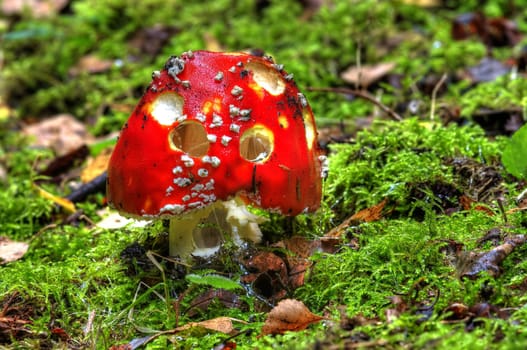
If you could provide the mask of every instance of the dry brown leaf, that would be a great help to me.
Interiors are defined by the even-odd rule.
[[[33,139],[32,146],[41,147],[48,147],[54,150],[57,155],[64,155],[84,145],[93,142],[93,138],[88,132],[85,125],[77,120],[73,116],[66,114],[62,114],[51,118],[48,118],[38,123],[27,126],[23,128],[22,132]]]
[[[277,304],[268,314],[262,330],[262,335],[271,334],[281,334],[287,331],[299,331],[307,328],[310,324],[318,322],[325,318],[314,314],[300,301],[293,299],[284,299]]]
[[[494,216],[494,214],[491,209],[483,205],[477,203],[476,201],[465,195],[461,195],[463,196],[460,196],[459,201],[464,210],[469,210],[473,209],[474,210],[483,212],[489,215],[490,216]]]
[[[98,176],[105,172],[108,167],[109,160],[112,152],[112,148],[106,148],[94,158],[89,158],[86,167],[82,170],[81,177],[82,182],[87,183],[94,179]]]
[[[335,240],[336,239],[340,239],[347,228],[351,225],[353,221],[352,217],[349,217],[346,219],[340,224],[329,231],[321,238],[322,240],[327,239],[331,239]]]
[[[204,328],[208,330],[219,332],[227,334],[231,334],[235,332],[234,326],[233,325],[233,321],[239,322],[245,324],[246,322],[234,318],[226,317],[218,317],[216,318],[199,322],[191,322],[184,325],[176,328],[173,332],[179,332],[187,330],[196,327],[200,327]]]
[[[18,15],[28,11],[34,16],[38,18],[48,17],[57,13],[65,7],[69,2],[69,0],[5,0],[1,2],[1,11],[3,15]]]
[[[210,288],[210,289],[194,298],[185,313],[187,315],[190,317],[194,317],[200,312],[205,312],[209,308],[212,303],[217,302],[221,304],[226,308],[234,309],[233,308],[240,310],[243,309],[247,309],[246,305],[239,295],[235,293],[228,290],[222,289]]]
[[[370,222],[378,220],[382,217],[382,212],[387,202],[387,197],[384,200],[377,204],[369,208],[364,209],[358,212],[344,220],[341,224],[334,228],[324,235],[323,239],[336,238],[341,237],[345,231],[353,222],[362,221],[366,222]]]
[[[76,65],[69,70],[69,74],[73,76],[77,76],[82,73],[86,73],[91,74],[100,73],[108,71],[112,67],[114,63],[112,60],[102,59],[94,55],[87,55],[79,59]]]
[[[262,251],[248,258],[243,264],[247,268],[250,273],[241,276],[240,281],[246,284],[250,284],[255,292],[259,295],[263,296],[272,300],[279,300],[285,297],[287,293],[285,286],[287,286],[288,275],[287,266],[284,259],[271,252]]]
[[[286,249],[295,255],[302,258],[308,258],[312,256],[315,252],[320,251],[321,244],[319,240],[309,240],[304,237],[300,236],[292,236],[294,237],[277,242],[274,246]]]
[[[360,221],[369,222],[376,221],[382,218],[382,211],[384,208],[387,202],[387,198],[385,198],[379,203],[369,208],[364,209],[358,212],[351,217],[352,220],[356,220]]]
[[[343,80],[348,83],[363,87],[365,88],[378,81],[388,74],[395,67],[395,63],[391,62],[386,62],[384,63],[379,63],[374,65],[352,66],[343,72],[340,75]]]
[[[23,257],[23,255],[27,252],[28,248],[28,244],[25,242],[19,242],[13,241],[6,237],[0,237],[0,264],[4,264],[18,260]]]
[[[294,290],[304,285],[305,275],[308,270],[312,265],[312,261],[303,258],[293,257],[287,257],[287,263],[289,267],[288,272],[289,276],[288,281],[288,286],[290,290]]]

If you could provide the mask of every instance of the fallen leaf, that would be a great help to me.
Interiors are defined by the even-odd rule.
[[[191,322],[177,328],[172,331],[179,332],[187,330],[193,328],[197,327],[201,327],[211,331],[219,332],[227,334],[231,334],[235,332],[233,324],[233,320],[234,321],[246,324],[244,321],[228,317],[218,317],[216,318],[199,322]]]
[[[57,13],[65,7],[71,1],[67,0],[55,0],[51,1],[47,0],[5,0],[1,2],[1,11],[3,15],[19,15],[28,11],[35,17],[38,18],[48,17]]]
[[[366,222],[370,222],[378,220],[382,217],[382,212],[387,202],[387,197],[384,200],[377,204],[369,208],[364,209],[347,218],[340,224],[325,234],[323,238],[337,238],[342,237],[347,228],[355,222],[363,221]]]
[[[196,316],[198,310],[205,312],[208,307],[214,302],[217,301],[225,307],[230,309],[234,308],[239,310],[243,309],[247,309],[245,302],[239,295],[227,290],[221,289],[212,288],[198,296],[191,301],[190,305],[185,313],[190,317]]]
[[[111,69],[114,64],[114,61],[106,59],[102,59],[94,55],[87,55],[81,58],[80,58],[78,62],[69,70],[69,74],[74,77],[84,73],[92,74],[101,73],[105,72]]]
[[[308,270],[312,265],[312,261],[303,258],[293,257],[287,257],[288,273],[289,276],[288,281],[288,289],[292,290],[296,289],[304,285],[305,275]]]
[[[144,346],[150,342],[163,335],[175,334],[194,328],[203,328],[210,331],[219,332],[227,334],[235,334],[236,332],[233,325],[233,321],[245,324],[247,324],[247,322],[238,319],[227,317],[219,317],[216,318],[199,322],[191,322],[177,328],[164,331],[157,332],[152,335],[145,337],[137,338],[131,341],[127,344],[122,344],[110,347],[110,350],[133,350]]]
[[[386,322],[388,323],[392,323],[399,318],[401,314],[407,311],[409,307],[408,303],[399,295],[394,295],[390,297],[387,298],[390,300],[392,307],[388,308],[385,310],[385,314]]]
[[[70,335],[62,328],[58,327],[56,327],[51,329],[51,334],[63,341],[67,341],[71,339]]]
[[[284,299],[277,304],[268,314],[262,330],[262,335],[271,334],[282,334],[287,331],[299,331],[305,329],[311,324],[318,322],[325,318],[314,314],[300,301],[293,299]]]
[[[33,185],[36,190],[37,190],[39,195],[43,198],[50,200],[67,211],[71,213],[72,213],[76,212],[76,208],[74,203],[67,199],[55,195],[34,184]]]
[[[339,75],[346,82],[358,86],[366,88],[381,79],[394,69],[396,65],[392,62],[387,62],[383,63],[380,63],[373,65],[351,66]]]
[[[474,35],[481,31],[484,26],[485,18],[481,12],[475,12],[473,13],[465,13],[461,14],[452,20],[451,31],[451,35],[454,40],[464,40]]]
[[[350,331],[358,327],[361,327],[369,325],[377,325],[381,323],[380,319],[378,317],[370,318],[366,318],[363,314],[359,314],[349,317],[346,312],[347,306],[341,304],[338,308],[340,315],[340,327],[341,329]]]
[[[481,204],[476,204],[478,203],[466,195],[462,195],[461,197],[460,195],[459,201],[464,210],[474,210],[478,211],[483,212],[490,216],[494,216],[494,214],[491,209],[486,206]]]
[[[245,284],[249,284],[255,293],[262,297],[274,300],[281,300],[287,293],[287,287],[288,275],[287,266],[284,260],[272,252],[267,252],[263,251],[252,256],[243,262],[244,267],[251,272],[240,277],[240,281]]]
[[[273,245],[273,247],[285,248],[290,252],[299,257],[304,258],[308,258],[312,256],[315,252],[320,251],[321,242],[318,240],[309,240],[304,237],[300,236],[294,236],[290,238],[280,241]]]
[[[464,304],[455,302],[445,308],[443,312],[446,316],[447,315],[444,319],[444,323],[456,322],[464,320],[466,320],[469,315],[469,307]]]
[[[451,35],[454,40],[464,40],[472,36],[478,36],[483,43],[490,47],[514,46],[521,41],[522,36],[516,23],[513,21],[500,17],[487,18],[482,12],[463,13],[452,21]]]
[[[31,145],[35,147],[43,147],[50,148],[59,156],[64,155],[80,147],[85,144],[90,144],[94,139],[88,132],[85,125],[77,120],[72,115],[66,114],[62,114],[54,117],[48,118],[38,123],[23,127],[22,133],[27,136],[31,137],[33,141]]]
[[[83,183],[87,183],[94,179],[98,176],[105,172],[108,167],[110,156],[111,158],[112,148],[110,147],[102,150],[97,156],[93,158],[89,158],[85,167],[81,173],[81,179]]]
[[[511,314],[511,308],[504,308],[483,302],[484,303],[477,303],[469,307],[467,305],[460,303],[454,303],[446,307],[442,312],[447,316],[443,319],[442,323],[448,324],[453,323],[458,323],[462,322],[465,323],[465,329],[468,333],[477,327],[485,324],[482,318],[496,318],[506,320],[510,318]]]
[[[18,260],[23,257],[23,255],[27,252],[28,248],[28,244],[25,242],[21,242],[13,241],[6,237],[0,237],[0,264],[4,264]]]
[[[130,344],[123,344],[119,345],[114,345],[109,348],[109,350],[132,350],[134,349],[132,345]],[[143,338],[147,339],[150,337],[145,337]]]
[[[351,218],[353,220],[368,222],[376,221],[382,218],[382,211],[384,208],[388,200],[385,198],[379,203],[369,208],[364,209],[354,214]]]

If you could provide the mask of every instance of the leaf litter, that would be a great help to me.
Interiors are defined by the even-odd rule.
[[[293,297],[295,289],[303,285],[305,273],[313,266],[313,255],[323,253],[338,254],[340,248],[350,244],[360,233],[358,225],[386,219],[390,212],[386,207],[387,198],[375,205],[359,211],[340,223],[334,223],[332,230],[319,239],[311,240],[301,237],[295,237],[280,241],[271,246],[271,251],[259,250],[243,261],[246,273],[241,280],[266,300],[279,304],[268,313],[262,333],[279,334],[289,330],[299,330],[323,319],[309,311],[301,301],[283,298]],[[449,201],[444,201],[439,204],[447,213],[476,210],[491,216],[493,212],[497,212],[494,201],[503,193],[499,185],[502,180],[499,176],[500,171],[488,172],[485,163],[478,166],[462,161],[462,165],[456,169],[456,175],[467,180],[467,186],[449,187],[439,181],[432,186],[433,194],[440,198],[449,197]],[[495,278],[499,277],[503,261],[526,242],[523,235],[507,236],[501,245],[499,236],[491,241],[494,248],[484,251],[477,249],[466,253],[464,244],[450,239],[448,245],[458,263],[458,275],[467,278],[475,278],[485,272]],[[463,28],[453,30],[453,38],[463,40],[477,38],[490,48],[518,43],[519,33],[513,23],[505,19],[482,18],[475,14],[464,18],[457,18],[452,22],[455,27],[459,21]],[[481,302],[472,304],[453,303],[441,312],[453,315],[445,321],[466,322],[472,326],[478,326],[477,318],[496,316],[504,319],[507,309]],[[178,34],[181,29],[155,26],[143,32],[139,31],[130,44],[139,52],[155,55],[167,44],[170,36]],[[406,296],[396,295],[389,299],[390,306],[385,311],[385,318],[392,321],[404,313],[429,312],[434,303],[435,290],[421,302]],[[474,84],[493,80],[510,72],[510,65],[491,57],[465,69],[471,75],[463,77]],[[211,288],[194,298],[186,312],[199,309],[204,311],[215,300],[219,300],[226,308],[247,306],[238,300],[240,295],[231,291]],[[384,81],[394,68],[392,62],[386,65],[380,64],[362,65],[362,73],[354,72],[347,82],[356,85],[362,78],[362,86],[367,89],[375,85],[380,80]],[[214,319],[189,323],[165,332],[181,332],[200,327],[216,332],[231,333],[233,320],[224,316]],[[109,69],[112,61],[90,61],[93,57],[85,56],[87,64],[79,67],[82,71],[103,74]],[[348,323],[343,329],[382,323],[377,317],[365,318],[359,314],[347,319]],[[400,118],[395,109],[382,105],[369,91],[362,91],[356,95],[374,101],[394,119]],[[385,346],[384,340],[372,340],[359,334],[353,346]],[[422,86],[423,91],[431,91],[438,87],[439,75],[427,74],[426,87]],[[63,151],[63,140],[59,140],[46,144],[33,144],[38,147],[50,147],[58,154]],[[136,338],[122,348],[136,348],[149,342],[151,337]],[[104,161],[92,171],[88,166],[86,178],[91,179],[99,175],[104,167]],[[342,136],[330,138],[328,142],[354,142],[351,135]],[[222,41],[212,37],[206,45],[224,48]],[[443,110],[452,110],[453,119],[461,117],[455,106],[446,106]],[[59,175],[75,165],[67,165],[52,173]],[[441,86],[440,93],[445,93],[447,84],[453,83],[450,74],[445,86]],[[59,328],[54,328],[56,335],[60,338],[66,338]],[[114,222],[124,228],[126,224],[119,218]],[[36,134],[38,139],[47,132],[41,131]],[[149,45],[156,35],[160,40]],[[341,323],[345,324],[346,318],[341,314]],[[351,90],[347,90],[346,97],[352,96]],[[420,187],[424,183],[416,183],[415,188]],[[353,248],[362,249],[358,243]],[[90,137],[83,137],[85,143]],[[59,157],[57,163],[65,160]]]
[[[29,247],[28,243],[22,242],[13,241],[7,237],[0,236],[0,265],[16,261],[20,259],[24,256],[27,251]]]
[[[284,299],[277,304],[268,314],[262,329],[262,335],[269,334],[281,334],[287,331],[299,331],[305,329],[311,324],[316,323],[324,319],[325,318],[314,314],[300,301],[292,299]]]

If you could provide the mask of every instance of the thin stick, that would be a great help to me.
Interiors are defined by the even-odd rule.
[[[439,89],[443,84],[445,81],[447,77],[447,73],[444,73],[440,80],[438,82],[435,86],[432,92],[432,97],[430,115],[430,120],[434,120],[435,109],[436,101],[436,96]]]
[[[379,108],[394,120],[398,121],[402,121],[404,119],[400,115],[379,101],[372,95],[365,91],[358,90],[354,89],[342,88],[335,88],[313,87],[308,87],[307,90],[310,91],[314,91],[329,92],[353,95],[368,101],[372,103]]]

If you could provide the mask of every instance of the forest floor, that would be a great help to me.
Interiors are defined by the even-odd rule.
[[[17,1],[3,0],[0,13],[0,349],[167,349],[351,349],[355,348],[468,349],[515,349],[527,347],[527,196],[527,128],[523,127],[527,105],[527,9],[525,1],[469,1],[457,6],[445,1],[233,1],[128,0],[28,1],[25,8]],[[164,220],[138,221],[122,217],[107,204],[105,172],[118,135],[151,81],[169,58],[191,51],[245,51],[257,56],[271,56],[294,81],[311,106],[318,129],[318,143],[329,164],[322,183],[322,199],[318,211],[291,217],[253,207],[248,210],[263,217],[261,243],[239,245],[227,237],[217,254],[208,258],[176,259],[168,257],[168,224]],[[211,232],[222,231],[213,223]]]

